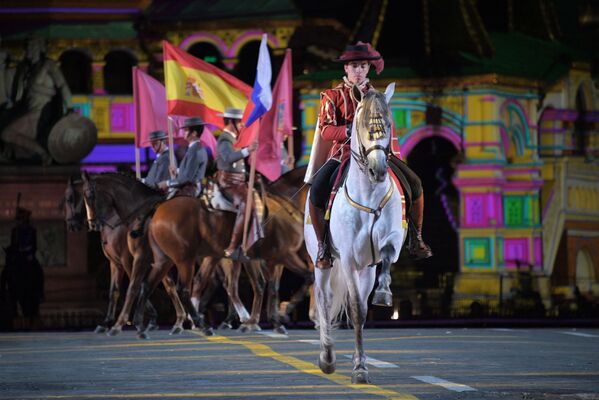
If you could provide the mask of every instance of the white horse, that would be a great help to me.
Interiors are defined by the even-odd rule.
[[[394,91],[394,82],[387,87],[384,95],[373,89],[364,94],[355,86],[353,92],[359,102],[356,109],[351,136],[352,157],[346,181],[340,189],[332,207],[329,227],[331,248],[334,259],[332,268],[325,270],[315,269],[315,290],[319,320],[321,351],[318,362],[320,369],[327,374],[334,373],[336,361],[332,331],[335,324],[344,312],[348,314],[355,332],[355,352],[353,358],[352,383],[370,383],[363,346],[362,334],[368,307],[367,302],[376,278],[376,266],[381,265],[379,284],[373,298],[373,304],[391,306],[392,302],[390,287],[390,265],[397,260],[406,235],[402,220],[402,204],[399,191],[387,173],[391,139],[391,112],[388,105]],[[312,225],[308,219],[309,213],[306,208],[304,229],[306,244],[312,260],[316,264],[317,242]]]

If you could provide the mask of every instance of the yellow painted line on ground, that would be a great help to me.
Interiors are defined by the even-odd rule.
[[[243,399],[241,398],[272,396],[305,396],[316,397],[337,395],[338,396],[347,396],[347,390],[336,390],[318,391],[318,386],[313,386],[311,390],[301,391],[293,390],[288,392],[278,391],[264,391],[252,392],[248,391],[228,392],[198,392],[160,393],[129,393],[109,394],[105,393],[91,394],[63,395],[44,395],[13,397],[4,397],[0,396],[0,399],[20,400],[21,399],[120,399],[157,398],[161,399],[170,398],[221,398],[225,397]],[[392,398],[400,398],[402,399],[407,397],[389,397]]]
[[[5,354],[16,354],[39,353],[48,353],[68,351],[80,351],[116,349],[120,349],[125,348],[129,349],[134,348],[138,348],[142,349],[154,347],[163,347],[190,345],[197,346],[208,346],[208,343],[197,340],[181,340],[179,341],[176,340],[172,341],[160,341],[140,343],[133,342],[114,344],[92,345],[72,346],[48,348],[46,347],[38,349],[0,349],[0,353]]]
[[[263,357],[271,358],[282,363],[289,365],[304,373],[314,375],[332,381],[341,386],[368,394],[381,396],[392,399],[411,400],[417,400],[417,397],[409,394],[405,394],[382,388],[375,385],[357,385],[351,384],[351,378],[337,373],[327,374],[322,373],[316,365],[296,358],[291,356],[281,354],[264,344],[246,340],[239,340],[221,336],[211,336],[204,339],[214,343],[224,343],[233,345],[244,346],[258,356]]]

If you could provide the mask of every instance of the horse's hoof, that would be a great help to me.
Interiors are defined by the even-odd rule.
[[[352,372],[352,384],[370,384],[371,382],[369,376],[369,374],[367,370],[358,370]]]
[[[150,339],[150,337],[146,330],[138,333],[138,339],[146,340]]]
[[[159,329],[159,325],[155,322],[151,322],[148,324],[147,331],[154,331]]]
[[[108,336],[116,336],[120,334],[122,329],[113,327],[107,333]]]
[[[177,335],[182,334],[183,330],[182,326],[174,326],[169,333],[169,335]]]
[[[393,303],[392,302],[392,294],[390,291],[384,290],[376,290],[372,300],[372,304],[374,305],[387,307],[391,307]]]
[[[217,329],[222,330],[229,330],[233,328],[231,324],[223,321],[218,327]]]
[[[137,324],[135,325],[137,334],[139,334],[145,331],[146,330],[142,324]],[[149,331],[149,326],[148,329]]]
[[[261,327],[257,324],[256,323],[252,323],[248,324],[249,323],[245,323],[241,325],[238,330],[243,333],[253,332],[257,331],[261,331]]]
[[[326,374],[331,374],[335,372],[336,367],[336,363],[334,359],[330,363],[324,360],[323,356],[324,352],[321,352],[318,361],[318,365],[322,372]]]
[[[95,334],[99,334],[106,333],[107,332],[109,328],[106,326],[99,325],[95,328],[94,332]]]
[[[288,332],[284,325],[281,325],[277,327],[273,330],[277,333],[286,335]]]
[[[212,328],[210,327],[206,327],[208,328],[205,328],[201,331],[203,332],[205,336],[213,336],[214,334],[214,332]]]

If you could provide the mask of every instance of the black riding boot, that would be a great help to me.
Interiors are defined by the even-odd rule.
[[[411,212],[414,226],[411,231],[409,250],[410,255],[417,260],[429,258],[433,255],[430,247],[423,241],[422,236],[423,211],[424,205],[423,194],[421,196],[412,202],[412,208]]]
[[[325,238],[325,230],[324,211],[321,209],[313,205],[311,201],[308,200],[309,204],[309,211],[311,220],[318,242],[318,247],[316,267],[320,269],[328,269],[332,267],[332,259],[328,245]]]

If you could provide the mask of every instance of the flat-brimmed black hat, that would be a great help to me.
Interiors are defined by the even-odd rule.
[[[164,131],[160,130],[155,130],[157,131],[152,131],[149,135],[149,140],[152,141],[156,141],[164,139],[167,139],[168,135]]]
[[[182,128],[187,128],[191,127],[202,126],[206,124],[201,118],[197,117],[191,117],[187,119],[186,119],[181,127]]]

